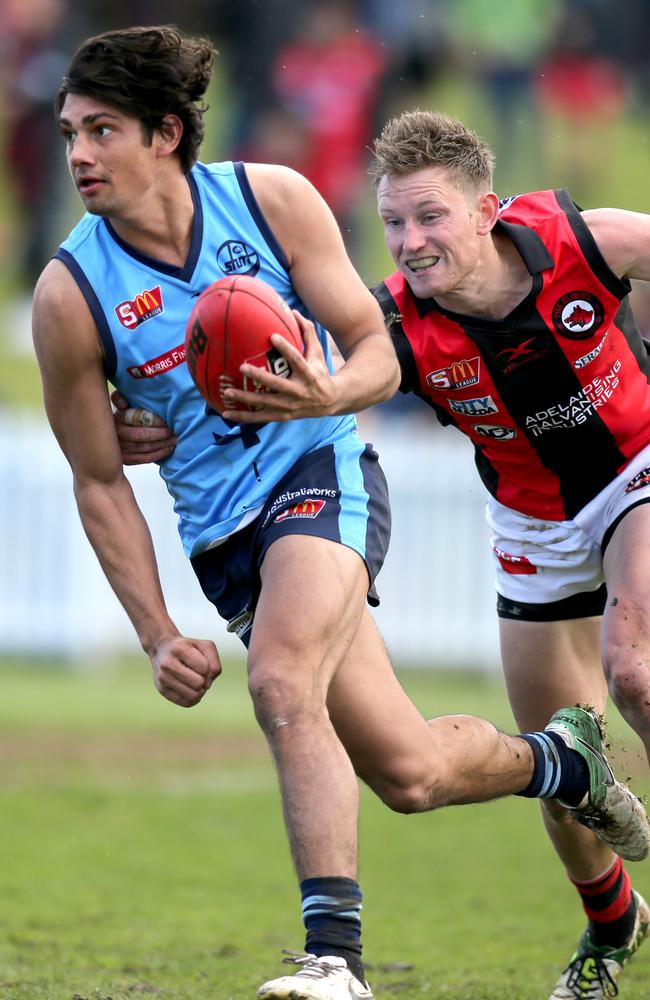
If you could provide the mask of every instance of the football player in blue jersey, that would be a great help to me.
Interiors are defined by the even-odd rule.
[[[112,31],[86,41],[73,58],[55,102],[70,172],[87,212],[46,268],[35,291],[33,325],[47,414],[73,472],[74,490],[84,529],[152,664],[154,681],[162,696],[185,708],[199,703],[222,670],[214,642],[180,635],[166,608],[149,532],[123,471],[121,451],[107,388],[107,377],[128,398],[127,420],[156,410],[174,434],[159,470],[175,500],[183,542],[206,595],[248,647],[249,686],[255,713],[276,762],[289,840],[301,890],[308,951],[297,973],[268,981],[257,992],[265,1000],[369,1000],[361,956],[361,893],[357,880],[357,773],[394,809],[410,812],[511,794],[561,798],[604,837],[633,858],[648,853],[648,822],[641,804],[614,778],[602,754],[599,726],[591,713],[558,712],[544,732],[511,737],[473,717],[438,718],[427,724],[400,688],[365,602],[377,603],[374,584],[389,538],[387,489],[373,449],[359,439],[352,413],[389,397],[398,386],[399,367],[378,306],[352,267],[332,214],[305,178],[281,166],[197,163],[203,128],[203,99],[212,69],[213,47],[167,26]],[[294,372],[290,381],[253,371],[272,390],[254,416],[238,408],[251,397],[233,389],[228,421],[205,407],[178,350],[194,297],[220,275],[221,249],[234,242],[247,248],[241,259],[313,320],[300,319],[306,353],[278,344]],[[345,361],[335,372],[324,329],[331,331]]]

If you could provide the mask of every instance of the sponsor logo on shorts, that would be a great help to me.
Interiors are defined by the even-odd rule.
[[[482,416],[499,411],[492,397],[489,394],[488,396],[460,400],[448,399],[450,409],[456,414],[472,416]]]
[[[579,369],[584,367],[593,361],[599,355],[608,336],[606,332],[604,336],[600,342],[593,350],[574,361],[573,364],[574,368]]]
[[[234,634],[240,639],[249,630],[252,624],[254,615],[252,611],[245,609],[227,623],[227,631]]]
[[[277,512],[288,505],[298,506],[303,501],[309,500],[310,501],[318,500],[319,503],[322,498],[334,500],[338,498],[340,492],[332,488],[312,487],[302,487],[297,490],[288,490],[276,496],[270,506],[264,520],[263,527],[272,519]]]
[[[646,486],[650,486],[650,467],[646,467],[638,473],[630,480],[625,488],[625,493],[630,493],[638,489],[640,489]]]
[[[115,306],[115,313],[122,326],[129,330],[134,329],[148,320],[162,313],[164,309],[161,286],[159,285],[151,289],[140,292],[131,300],[126,300]]]
[[[497,425],[485,424],[473,424],[472,429],[480,436],[498,440],[513,440],[516,436],[516,429]]]
[[[152,378],[169,371],[186,361],[186,354],[184,344],[179,344],[178,346],[155,358],[138,365],[131,366],[127,368],[128,374],[135,379]]]
[[[577,340],[585,339],[593,335],[601,325],[604,319],[604,307],[598,298],[590,292],[582,291],[575,291],[565,294],[555,304],[552,311],[552,319],[556,329],[562,336]]]
[[[325,505],[326,501],[311,497],[306,498],[280,512],[275,518],[275,523],[280,523],[285,520],[291,518],[316,518]]]
[[[259,255],[255,248],[242,240],[229,240],[222,243],[217,252],[217,263],[222,272],[226,275],[235,275],[242,274],[255,275],[260,267]]]
[[[506,552],[497,546],[493,544],[493,550],[501,566],[505,572],[514,575],[532,575],[537,574],[537,567],[533,565],[527,557],[523,555],[514,555]]]
[[[607,404],[620,384],[621,360],[616,360],[609,371],[605,375],[596,377],[578,392],[564,401],[546,409],[527,416],[525,422],[527,432],[534,437],[538,437],[549,431],[566,429],[576,427],[586,423],[595,415],[597,410]]]
[[[478,383],[480,376],[480,358],[476,357],[457,361],[448,367],[429,373],[426,377],[427,384],[433,388],[438,389],[459,390]]]

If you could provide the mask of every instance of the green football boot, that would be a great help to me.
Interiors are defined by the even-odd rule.
[[[597,715],[591,710],[575,707],[561,709],[553,715],[544,731],[557,733],[569,747],[577,751],[587,763],[589,770],[589,790],[580,804],[576,807],[565,805],[580,823],[589,828],[617,854],[626,860],[637,861],[643,860],[650,852],[650,822],[642,802],[621,782],[616,779],[603,752],[603,732]]]
[[[578,947],[569,964],[562,974],[549,1000],[611,1000],[619,995],[617,981],[626,964],[648,935],[650,928],[650,909],[644,899],[638,893],[633,892],[637,906],[635,923],[629,939],[625,944],[617,948],[609,947],[597,947],[592,943],[589,926],[585,931],[580,940]]]

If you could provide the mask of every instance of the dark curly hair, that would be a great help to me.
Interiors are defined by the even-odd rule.
[[[204,116],[207,106],[202,100],[209,85],[216,52],[207,39],[185,37],[172,25],[137,27],[107,32],[86,40],[75,53],[54,102],[55,114],[59,117],[67,94],[92,96],[139,120],[150,145],[154,131],[163,129],[163,118],[169,114],[177,115],[183,126],[183,133],[177,150],[183,171],[187,172],[197,160],[205,129]]]

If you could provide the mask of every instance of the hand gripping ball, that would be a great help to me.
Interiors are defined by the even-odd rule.
[[[187,365],[197,387],[210,406],[220,413],[225,409],[221,391],[228,387],[263,393],[268,391],[263,385],[240,372],[241,363],[248,362],[282,377],[290,377],[291,369],[287,361],[270,343],[271,333],[279,333],[302,352],[303,342],[298,324],[289,306],[277,292],[261,279],[247,275],[220,278],[205,289],[197,300],[187,322],[185,342]]]

